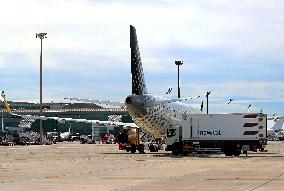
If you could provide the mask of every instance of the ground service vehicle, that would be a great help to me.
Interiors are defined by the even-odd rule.
[[[248,113],[244,114],[240,113],[234,114],[189,114],[183,115],[182,124],[181,126],[175,126],[166,129],[166,137],[167,151],[171,150],[174,155],[193,153],[194,152],[224,152],[226,156],[238,156],[241,154],[241,150],[245,151],[257,151],[257,149],[263,151],[267,142],[267,115],[260,113]]]
[[[128,134],[128,139],[127,143],[125,147],[125,150],[128,152],[135,153],[137,149],[139,152],[140,153],[144,153],[144,145],[142,143],[141,136],[142,138],[142,133],[141,129],[137,128],[130,128],[127,134]]]
[[[144,146],[142,143],[142,132],[140,128],[127,126],[124,128],[124,132],[120,133],[117,138],[116,142],[120,143],[119,144],[119,150],[125,150],[128,152],[135,153],[137,149],[139,153],[144,153]]]
[[[91,135],[81,135],[80,138],[80,143],[83,144],[95,144],[95,140],[92,140]]]

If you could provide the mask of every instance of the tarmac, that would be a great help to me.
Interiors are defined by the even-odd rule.
[[[0,190],[7,191],[39,190],[82,191],[90,190],[94,191],[103,190],[125,190],[129,191],[133,190],[138,191],[150,190],[160,191],[175,190],[234,191],[264,191],[268,190],[279,191],[284,191],[284,142],[269,142],[267,148],[268,152],[249,153],[247,157],[243,154],[239,157],[226,157],[222,154],[176,157],[164,152],[140,154],[131,154],[118,150],[118,145],[95,144],[95,145],[80,144],[75,143],[60,143],[47,146],[20,146],[0,147]]]

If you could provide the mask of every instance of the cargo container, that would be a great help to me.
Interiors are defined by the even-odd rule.
[[[171,150],[174,155],[202,152],[224,152],[226,156],[239,156],[242,150],[244,152],[261,150],[262,152],[267,144],[267,115],[260,113],[237,113],[233,114],[189,114],[183,115],[181,126],[173,126],[167,129],[166,130],[166,137],[167,151]]]

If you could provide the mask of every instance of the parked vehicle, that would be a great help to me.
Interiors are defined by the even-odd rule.
[[[267,115],[260,113],[239,113],[234,114],[188,114],[183,116],[182,122],[182,126],[176,126],[166,129],[166,137],[167,151],[171,151],[175,155],[192,153],[197,152],[224,152],[226,156],[239,156],[242,152],[252,151],[256,152],[258,148],[262,152],[267,144]]]

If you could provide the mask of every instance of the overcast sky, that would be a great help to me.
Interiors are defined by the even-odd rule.
[[[177,95],[177,68],[173,62],[182,59],[185,63],[181,67],[181,91],[182,97],[201,95],[201,99],[192,102],[197,105],[205,98],[206,91],[212,91],[209,98],[211,104],[209,108],[211,112],[245,112],[248,105],[252,104],[252,111],[262,111],[269,114],[284,115],[284,48],[284,0],[241,0],[237,1],[223,0],[175,1],[171,0],[149,1],[127,0],[116,1],[90,0],[8,0],[1,0],[0,13],[0,90],[5,90],[9,100],[20,101],[39,101],[39,64],[40,40],[36,38],[36,32],[47,32],[47,39],[43,40],[44,90],[44,101],[59,101],[66,97],[75,97],[123,101],[131,91],[129,33],[129,25],[133,24],[136,28],[148,90],[157,95],[164,95],[169,87],[173,87],[172,98]],[[235,98],[231,105],[226,104],[230,98]]]

